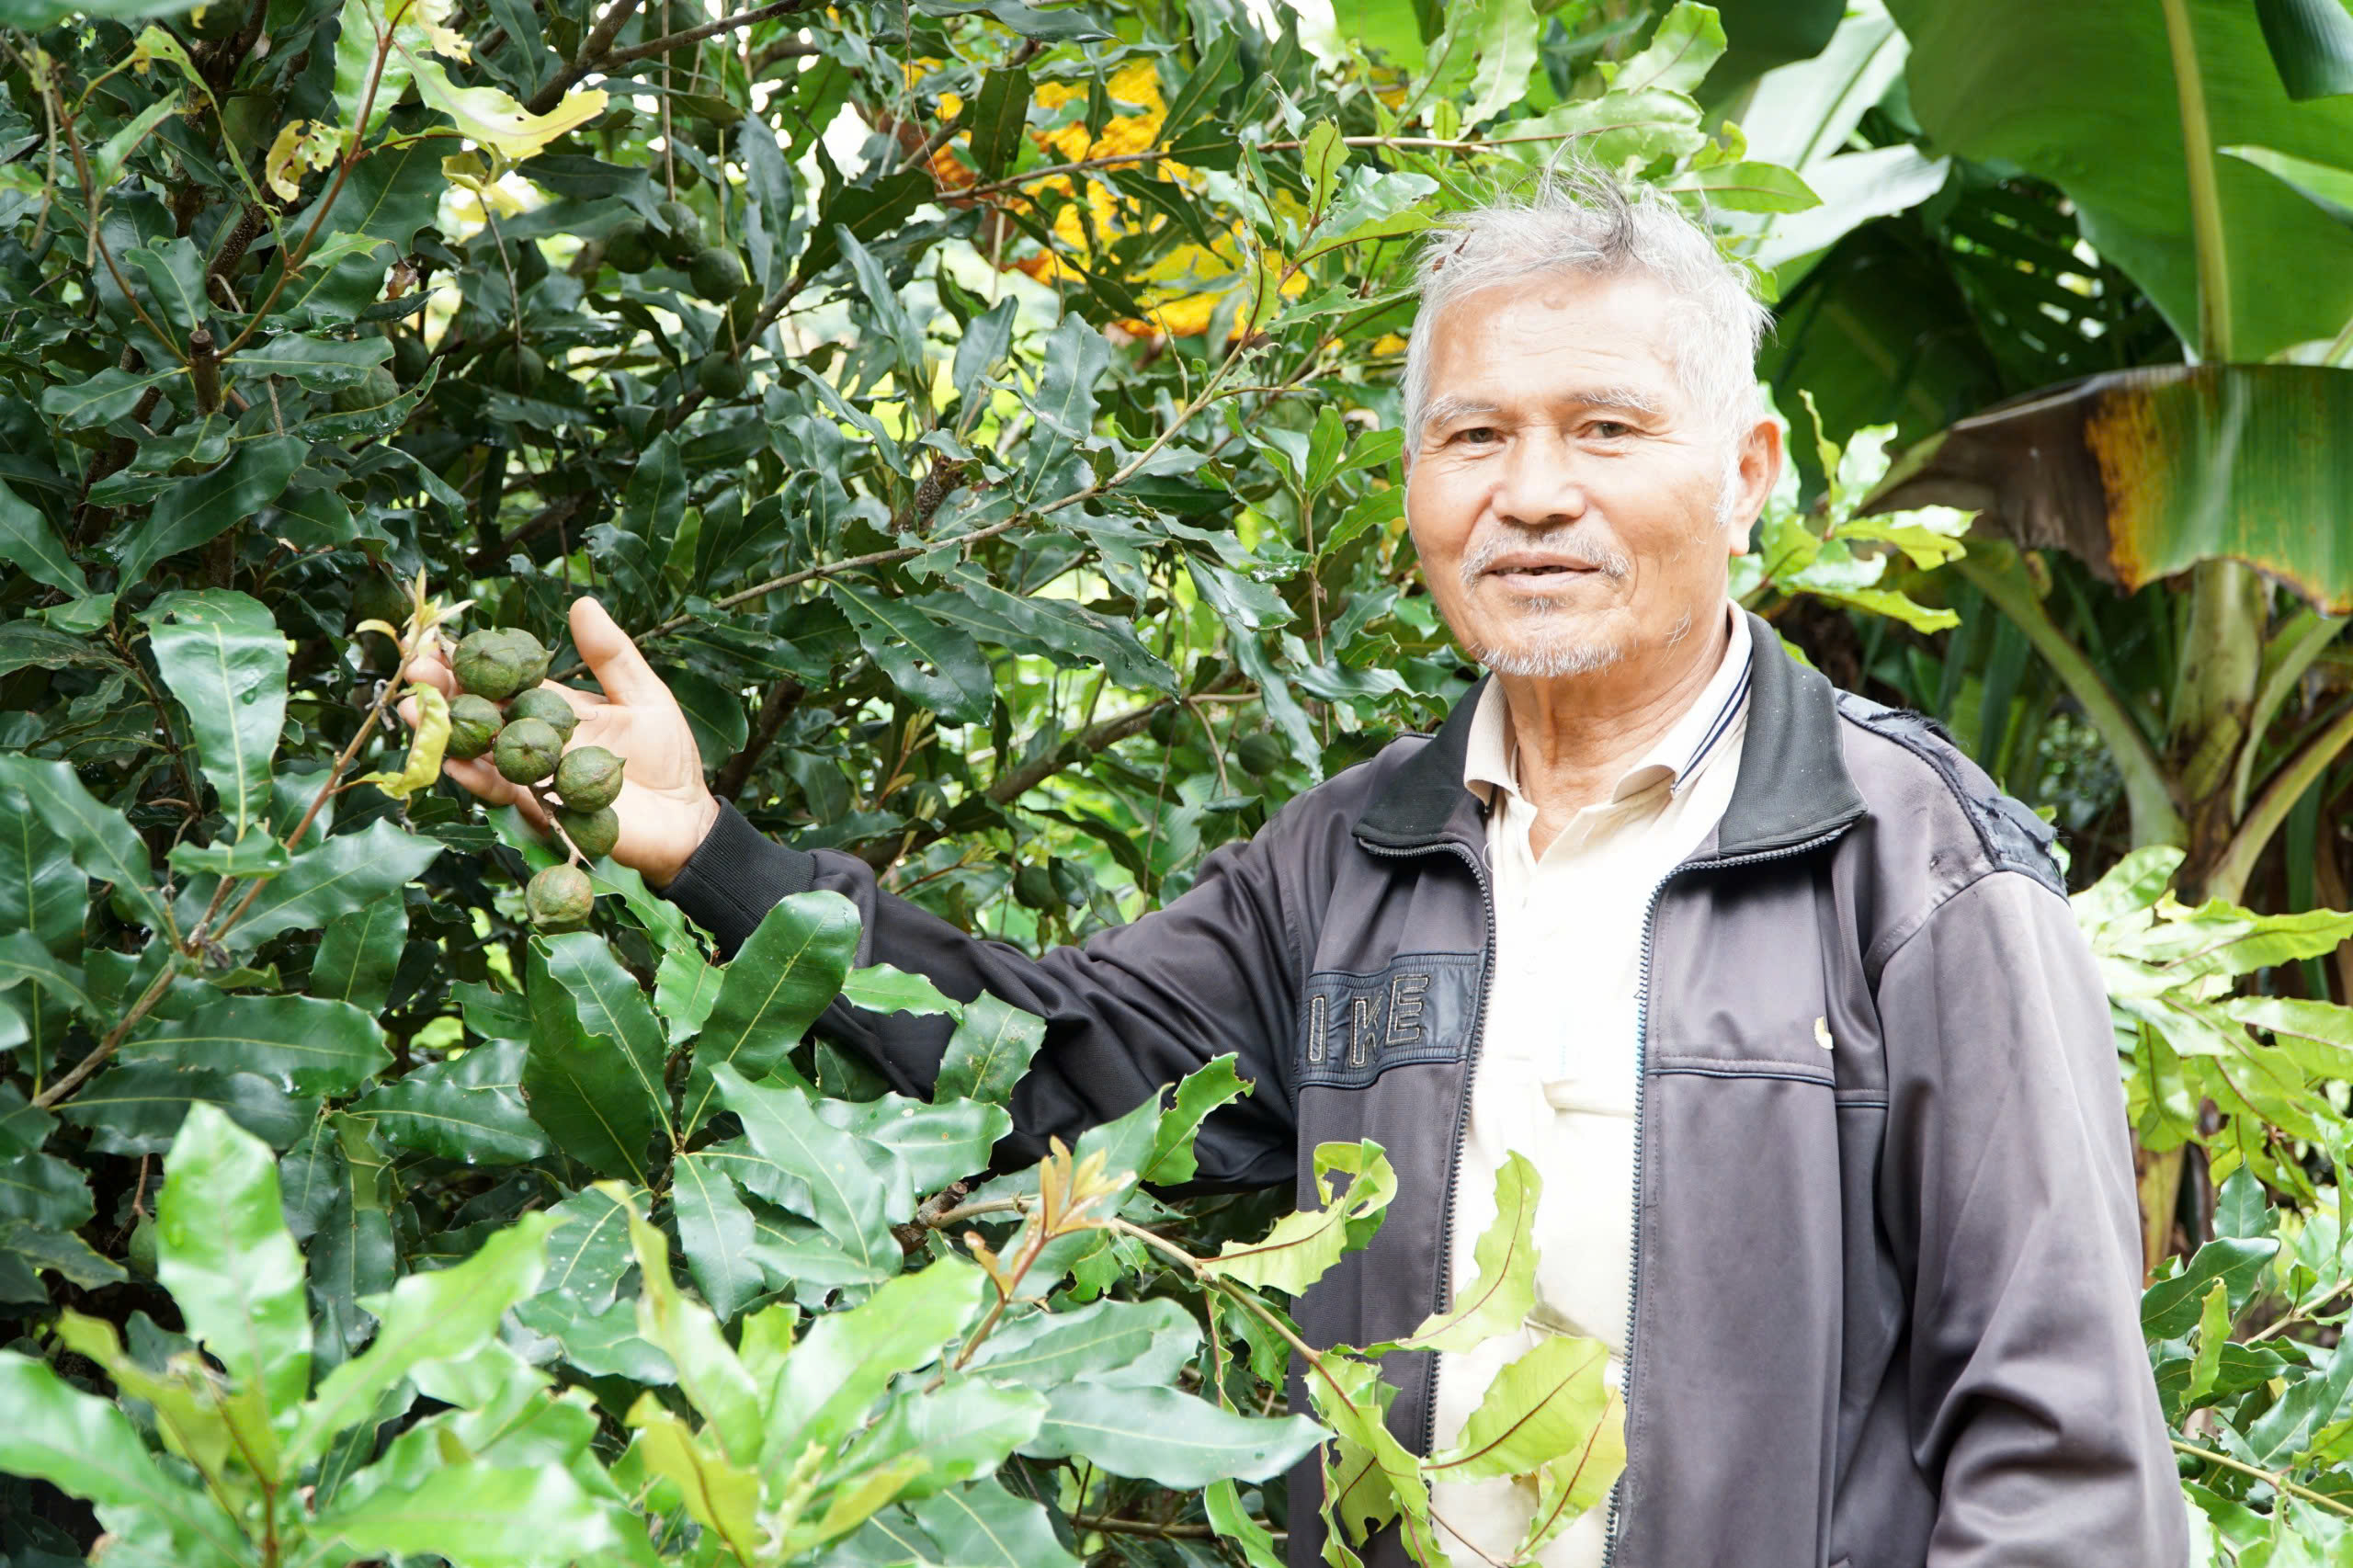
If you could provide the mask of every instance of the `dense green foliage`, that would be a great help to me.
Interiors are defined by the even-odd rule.
[[[74,1561],[104,1527],[111,1562],[1061,1562],[1089,1555],[1272,1563],[1290,1515],[1277,1474],[1321,1437],[1338,1517],[1427,1536],[1426,1467],[1382,1431],[1375,1346],[1325,1353],[1288,1410],[1285,1300],[1376,1226],[1397,1176],[1370,1144],[1319,1150],[1324,1204],[1277,1219],[1281,1196],[1175,1201],[1202,1116],[1249,1089],[1223,1060],[1036,1167],[976,1187],[1040,1025],[853,959],[848,906],[819,894],[780,904],[733,962],[621,867],[584,856],[596,907],[533,924],[524,886],[566,851],[438,779],[484,717],[429,702],[413,736],[392,720],[401,650],[491,627],[530,630],[580,685],[563,610],[585,589],[612,608],[685,706],[713,786],[768,831],[854,852],[950,922],[1033,947],[1081,937],[1182,891],[1206,852],[1460,696],[1469,679],[1418,584],[1399,505],[1395,384],[1418,231],[1563,150],[1699,204],[1786,301],[1770,373],[1800,462],[1733,585],[1840,681],[1924,710],[2072,835],[2081,917],[2108,966],[2155,1237],[2146,1326],[2194,1499],[2228,1562],[2327,1561],[2353,1514],[2353,1364],[2328,1343],[2347,1304],[2336,1184],[2353,1032],[2320,964],[2349,933],[2333,846],[2344,744],[2342,623],[2202,562],[2228,617],[2103,586],[2105,533],[2071,541],[2086,563],[1961,533],[1952,515],[1862,517],[1892,423],[1915,439],[2006,392],[2182,357],[2206,218],[2112,255],[2075,163],[1973,144],[1903,61],[1961,7],[1633,4],[1343,5],[1336,40],[1226,4],[698,6],[413,0],[110,0],[95,12],[0,0],[0,1307],[18,1336],[0,1360],[0,1560]],[[1554,1526],[1608,1492],[1617,1418],[1594,1369],[1549,1346],[1502,1378],[1449,1473],[1536,1475]],[[908,1101],[807,1028],[832,997],[960,1017],[936,1097]],[[1493,1265],[1410,1344],[1458,1347],[1519,1318],[1529,1276]],[[2323,365],[2348,346],[2319,300],[2253,291],[2247,332]],[[2228,176],[2283,233],[2336,236],[2288,176],[2244,155]],[[1483,1261],[1527,1255],[1534,1174],[1512,1167]],[[2256,22],[2200,16],[2247,94]],[[2156,18],[2124,23],[2133,61],[2165,57]],[[2168,882],[2275,912],[2170,903]],[[2263,145],[2313,151],[2279,108]]]

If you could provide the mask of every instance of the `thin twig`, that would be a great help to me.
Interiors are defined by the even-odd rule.
[[[2264,1482],[2281,1493],[2294,1496],[2348,1518],[2353,1518],[2353,1506],[2302,1486],[2282,1475],[2236,1459],[2175,1437],[2170,1444],[2176,1452],[2195,1457]]]

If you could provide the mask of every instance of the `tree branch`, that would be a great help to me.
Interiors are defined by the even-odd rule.
[[[615,67],[694,44],[723,32],[737,29],[808,8],[816,0],[774,0],[770,3],[609,53],[600,66],[608,73]]]

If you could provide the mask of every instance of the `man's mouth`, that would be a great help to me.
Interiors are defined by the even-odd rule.
[[[1490,566],[1484,574],[1498,580],[1509,588],[1540,591],[1563,587],[1579,579],[1600,574],[1598,568],[1588,564],[1554,560],[1507,559]]]

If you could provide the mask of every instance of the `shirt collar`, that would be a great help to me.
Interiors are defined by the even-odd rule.
[[[1749,690],[1753,642],[1734,607],[1726,603],[1731,633],[1720,663],[1705,687],[1660,739],[1621,774],[1612,790],[1612,801],[1621,801],[1664,780],[1677,793],[1721,747],[1742,714]],[[1493,806],[1498,792],[1520,796],[1508,705],[1499,684],[1490,679],[1483,692],[1467,740],[1463,783]]]

